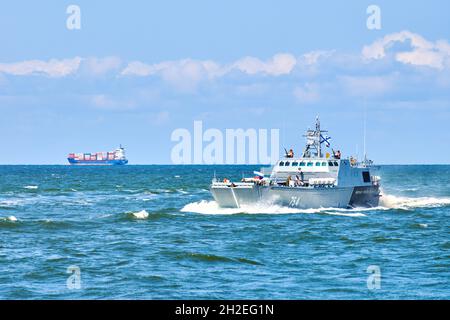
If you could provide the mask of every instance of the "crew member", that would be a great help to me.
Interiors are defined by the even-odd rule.
[[[295,186],[303,186],[303,181],[301,181],[300,177],[297,175],[296,174]]]
[[[304,179],[304,172],[300,169],[302,168],[298,168],[300,175],[300,180],[302,185],[303,185]]]
[[[293,149],[290,149],[287,155],[288,158],[293,158],[294,156],[294,154]]]
[[[285,183],[286,186],[290,186],[291,184],[291,178],[290,174],[287,178],[286,182]]]

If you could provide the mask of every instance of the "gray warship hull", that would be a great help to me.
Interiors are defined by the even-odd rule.
[[[325,187],[321,188],[311,187],[262,186],[239,183],[237,184],[216,184],[211,187],[211,192],[215,200],[220,207],[227,208],[238,208],[242,206],[253,205],[276,205],[302,209],[317,208],[341,208],[364,207],[374,207],[378,206],[379,200],[379,190],[378,186],[350,187]]]

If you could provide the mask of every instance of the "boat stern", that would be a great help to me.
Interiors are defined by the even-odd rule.
[[[379,206],[380,196],[381,198],[380,185],[380,177],[376,176],[371,176],[371,185],[367,186],[358,186],[354,188],[350,201],[349,206],[353,208],[358,207],[375,207]]]

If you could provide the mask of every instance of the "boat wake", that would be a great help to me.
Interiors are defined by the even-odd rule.
[[[181,212],[187,212],[203,214],[216,214],[221,215],[244,214],[283,214],[306,213],[322,213],[334,215],[357,217],[366,216],[357,209],[349,209],[329,208],[301,209],[275,205],[259,205],[249,206],[251,205],[244,206],[244,205],[239,208],[220,208],[215,201],[210,201],[202,200],[202,201],[190,203],[184,206],[181,210]]]
[[[405,197],[383,194],[380,200],[380,209],[392,209],[411,210],[417,208],[425,208],[430,207],[430,208],[447,206],[450,205],[450,198],[423,197],[411,198],[413,197]]]
[[[319,213],[339,216],[358,217],[362,217],[366,216],[363,212],[382,210],[413,210],[417,208],[437,207],[450,206],[450,198],[421,197],[415,198],[405,197],[383,194],[380,202],[380,206],[369,208],[354,208],[350,209],[332,208],[319,208],[301,209],[275,205],[271,204],[267,205],[259,204],[261,205],[242,206],[239,208],[220,208],[215,201],[202,200],[197,202],[193,202],[186,205],[181,209],[181,212],[186,212],[204,214],[216,214],[220,215],[243,214],[283,214],[306,213]]]

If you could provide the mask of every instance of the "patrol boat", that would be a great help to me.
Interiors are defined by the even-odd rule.
[[[358,164],[355,158],[341,159],[340,151],[327,152],[323,155],[322,144],[330,148],[329,137],[325,134],[326,130],[321,130],[318,116],[316,120],[315,130],[307,130],[306,135],[306,146],[301,157],[295,157],[292,150],[288,153],[273,166],[267,175],[263,173],[255,171],[253,177],[245,178],[238,182],[231,181],[225,178],[220,182],[215,176],[209,189],[220,208],[238,208],[244,205],[277,205],[303,209],[314,208],[340,208],[373,207],[378,206],[380,195],[380,177],[371,175],[372,162],[366,160]]]

